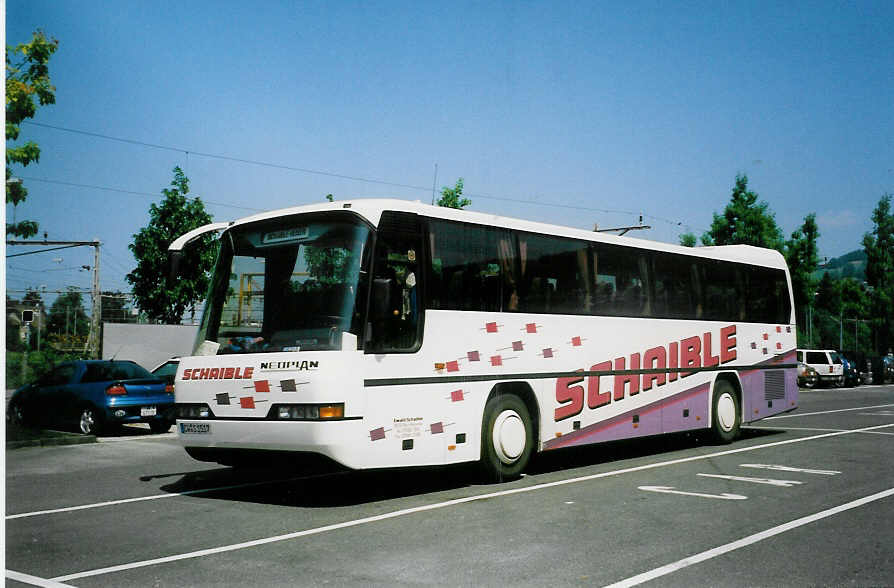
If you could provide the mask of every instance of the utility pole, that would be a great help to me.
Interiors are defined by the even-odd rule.
[[[99,358],[99,336],[101,316],[101,302],[99,273],[100,255],[99,242],[97,239],[94,249],[93,283],[92,292],[92,313],[91,328],[85,349],[91,358]]]

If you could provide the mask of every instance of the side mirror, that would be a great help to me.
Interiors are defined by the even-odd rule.
[[[173,251],[169,251],[168,262],[168,266],[167,285],[169,290],[171,290],[179,277],[179,267],[183,254],[183,250],[175,250]]]

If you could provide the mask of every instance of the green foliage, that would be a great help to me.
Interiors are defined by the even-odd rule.
[[[471,204],[471,200],[462,196],[463,188],[463,178],[458,178],[454,188],[442,187],[441,196],[437,202],[438,206],[460,209]]]
[[[149,224],[133,236],[134,240],[129,247],[137,261],[137,267],[125,277],[131,285],[138,307],[152,319],[168,324],[179,324],[186,310],[204,297],[208,289],[210,274],[217,251],[217,245],[211,235],[205,235],[184,250],[176,280],[168,280],[168,246],[178,237],[191,230],[213,222],[200,198],[186,198],[189,191],[188,179],[179,167],[175,167],[171,188],[162,190],[164,198],[160,204],[152,204],[149,211],[150,217]]]
[[[353,265],[347,250],[334,248],[319,247],[314,245],[304,245],[303,249],[309,275],[317,282],[322,285],[344,284]]]
[[[81,354],[60,351],[49,347],[42,347],[40,352],[31,351],[26,354],[21,352],[6,351],[6,364],[5,373],[7,389],[16,389],[39,378],[57,364],[66,361],[82,358]]]
[[[28,290],[22,302],[35,308],[42,308],[44,304],[41,294],[35,290]]]
[[[820,310],[825,310],[834,315],[838,315],[841,310],[841,291],[838,282],[834,281],[829,273],[824,273],[822,279],[820,280],[816,294],[816,308]]]
[[[864,235],[863,246],[867,256],[866,276],[868,285],[872,288],[871,304],[872,314],[876,319],[873,325],[877,353],[887,353],[894,345],[894,215],[891,210],[892,194],[884,194],[872,215],[874,227],[873,231]]]
[[[696,247],[697,239],[696,235],[690,232],[688,232],[680,235],[679,240],[680,245],[687,247]]]
[[[812,213],[805,217],[803,225],[792,233],[791,238],[785,244],[785,256],[790,272],[796,309],[802,309],[810,302],[817,283],[812,276],[818,265],[819,261],[817,243],[819,232],[816,222],[816,215]]]
[[[775,249],[783,251],[783,234],[776,224],[774,215],[766,202],[758,202],[758,195],[748,189],[748,180],[746,175],[737,175],[730,202],[725,209],[723,215],[714,214],[711,229],[702,235],[702,244],[707,245],[722,245],[743,244]]]
[[[40,150],[37,144],[32,141],[16,146],[11,144],[19,138],[21,122],[35,116],[38,105],[44,106],[55,103],[55,88],[50,81],[48,63],[51,57],[58,47],[58,40],[48,39],[41,30],[36,30],[33,34],[30,42],[6,48],[6,172],[6,202],[16,206],[27,198],[27,190],[20,181],[8,181],[12,178],[11,163],[26,166],[33,162],[39,162]],[[15,224],[7,223],[7,234],[26,238],[38,233],[38,224],[33,221],[23,221]],[[13,59],[21,54],[21,60],[13,63]]]
[[[90,328],[90,322],[84,307],[82,293],[74,290],[70,290],[57,298],[50,308],[47,318],[47,329],[49,342],[57,347],[66,348],[72,346],[67,343],[76,340],[69,336],[86,336]]]
[[[873,339],[867,319],[870,315],[869,296],[865,285],[854,279],[836,279],[831,272],[825,272],[818,285],[815,307],[811,315],[814,335],[812,343],[799,337],[799,345],[830,349],[837,349],[875,354]]]

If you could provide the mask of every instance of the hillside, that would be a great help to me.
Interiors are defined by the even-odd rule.
[[[830,259],[825,265],[821,265],[814,274],[815,278],[820,279],[824,273],[830,273],[832,278],[837,279],[852,277],[861,280],[865,280],[865,273],[867,258],[864,250],[860,249],[848,253],[837,258]]]

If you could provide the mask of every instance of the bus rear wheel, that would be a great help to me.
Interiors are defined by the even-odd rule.
[[[484,474],[488,480],[497,482],[518,478],[527,466],[533,452],[534,440],[533,428],[529,412],[523,401],[517,396],[509,394],[503,394],[492,397],[486,404],[482,429],[481,463]]]
[[[718,380],[714,386],[712,405],[712,435],[717,442],[726,444],[732,442],[740,435],[741,413],[738,396],[732,384],[726,380]]]

